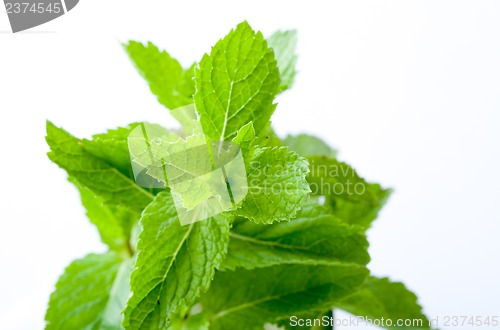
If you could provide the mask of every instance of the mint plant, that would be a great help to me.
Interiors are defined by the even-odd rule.
[[[316,137],[302,134],[281,139],[271,130],[270,119],[276,107],[275,97],[292,86],[295,76],[295,51],[296,35],[294,31],[276,32],[267,40],[243,21],[197,62],[186,69],[169,54],[154,45],[131,41],[124,45],[125,50],[158,99],[180,123],[180,135],[188,142],[196,123],[200,124],[207,144],[225,142],[236,145],[243,155],[247,187],[243,198],[225,211],[198,221],[181,224],[173,195],[170,177],[163,182],[164,186],[141,184],[132,166],[142,163],[153,182],[160,182],[165,163],[148,162],[141,154],[141,145],[147,145],[151,152],[153,140],[135,140],[134,130],[144,124],[136,123],[95,135],[92,139],[80,139],[47,121],[47,142],[50,147],[49,158],[68,173],[69,181],[78,188],[89,219],[96,227],[109,252],[102,254],[91,254],[70,264],[58,281],[50,299],[46,317],[46,329],[209,329],[213,330],[260,329],[272,327],[311,329],[329,328],[323,322],[320,326],[312,320],[330,320],[334,308],[373,320],[385,319],[387,328],[430,328],[415,295],[402,284],[371,276],[367,266],[370,260],[365,233],[392,192],[361,178],[351,166],[336,159],[336,151]],[[170,146],[168,129],[153,125],[159,133],[155,156]],[[189,188],[179,202],[186,207],[199,201],[201,192]],[[199,165],[198,159],[186,157],[186,165],[196,172]],[[236,187],[239,182],[226,173],[226,184]],[[411,326],[396,325],[397,320],[414,320]],[[298,319],[310,321],[294,323]]]

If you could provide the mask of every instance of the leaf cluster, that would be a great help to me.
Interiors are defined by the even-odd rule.
[[[179,122],[186,136],[192,128],[192,119],[198,117],[207,141],[230,141],[240,146],[247,166],[248,194],[236,205],[223,213],[184,226],[180,224],[170,188],[146,188],[136,183],[130,161],[128,139],[131,133],[140,123],[107,131],[88,140],[77,138],[48,121],[46,140],[50,147],[49,158],[68,173],[69,179],[80,191],[83,205],[109,251],[103,254],[91,254],[70,264],[57,283],[46,312],[46,329],[174,329],[253,330],[275,325],[290,329],[289,316],[313,318],[329,315],[334,307],[359,316],[397,320],[406,318],[421,319],[423,330],[429,326],[415,296],[401,284],[371,276],[367,266],[370,260],[366,232],[390,194],[390,190],[364,180],[347,164],[337,160],[335,150],[317,137],[302,134],[281,139],[271,129],[271,116],[276,108],[275,97],[292,86],[296,73],[296,31],[278,31],[267,39],[244,21],[222,39],[197,63],[185,68],[169,54],[151,43],[129,42],[123,46],[151,91]],[[174,110],[193,103],[197,113]],[[359,188],[353,193],[348,190],[353,186]]]

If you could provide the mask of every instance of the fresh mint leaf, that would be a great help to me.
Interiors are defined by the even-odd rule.
[[[174,317],[168,330],[209,330],[209,323],[205,312],[200,312],[199,313],[186,315],[185,317]]]
[[[388,327],[388,329],[430,329],[430,324],[428,319],[422,312],[422,307],[418,304],[416,295],[405,287],[405,285],[399,282],[392,282],[387,278],[368,277],[365,283],[357,292],[341,301],[336,307],[344,310],[354,315],[364,317],[365,319],[378,320],[384,319],[393,321],[394,326]],[[405,320],[412,323],[405,326],[396,326],[398,320]]]
[[[131,166],[127,140],[128,136],[133,129],[139,125],[139,123],[133,123],[126,127],[120,127],[115,129],[109,130],[105,133],[93,135],[91,140],[86,139],[80,140],[86,151],[106,162],[113,167],[117,169],[127,177],[133,178],[132,170]]]
[[[329,214],[327,209],[317,203],[316,199],[311,199],[303,205],[297,217],[289,222],[280,222],[265,226],[256,224],[245,219],[237,219],[234,223],[230,234],[231,238],[227,256],[222,266],[225,269],[233,270],[238,267],[249,269],[284,264],[320,265],[336,263],[354,263],[366,266],[369,260],[367,249],[368,243],[364,234],[360,228],[349,225]]]
[[[70,264],[57,282],[55,291],[51,295],[47,312],[45,317],[46,321],[46,330],[81,329],[120,330],[120,314],[115,312],[124,306],[123,295],[128,296],[127,277],[127,264],[114,251],[102,255],[91,254]],[[124,277],[119,273],[125,272]]]
[[[92,223],[97,227],[102,241],[109,246],[110,249],[119,252],[133,253],[132,248],[129,243],[132,227],[137,220],[136,214],[123,207],[110,205],[105,203],[104,199],[96,195],[89,189],[79,184],[77,181],[70,178],[70,180],[78,189],[80,193],[83,205],[87,212],[87,216]]]
[[[297,32],[294,30],[290,30],[286,31],[277,31],[268,39],[268,43],[271,48],[273,48],[279,68],[281,80],[280,91],[283,91],[292,87],[296,73],[296,67],[297,56],[295,52],[297,41]]]
[[[215,270],[220,264],[226,252],[229,238],[229,220],[226,216],[221,215],[181,227],[172,198],[169,192],[162,192],[156,196],[155,200],[144,210],[140,223],[142,229],[137,247],[138,255],[134,270],[131,276],[131,286],[132,294],[124,311],[124,320],[123,325],[125,329],[165,329],[168,325],[168,319],[175,313],[184,313],[195,303],[200,294],[207,290],[214,275]]]
[[[248,193],[242,203],[241,207],[234,213],[252,220],[257,223],[271,223],[275,221],[279,221],[288,220],[294,217],[307,197],[310,191],[309,186],[305,178],[309,170],[307,160],[290,151],[286,148],[254,148],[249,159],[249,166],[247,166],[247,173]]]
[[[194,86],[193,77],[194,69],[194,65],[187,69],[183,69],[180,63],[166,52],[158,49],[155,45],[150,42],[146,45],[135,41],[129,41],[128,44],[124,44],[123,46],[139,72],[148,83],[152,93],[156,95],[159,102],[171,110],[183,106],[193,103]]]
[[[121,325],[123,321],[123,316],[122,312],[126,306],[126,304],[130,294],[130,287],[129,280],[134,264],[134,258],[126,260],[121,264],[110,292],[110,300],[106,306],[103,317],[103,321],[101,326],[102,330],[122,330]]]
[[[282,142],[272,127],[269,127],[264,135],[261,136],[257,144],[262,147],[279,147],[284,146]]]
[[[350,166],[335,159],[336,151],[317,137],[301,134],[280,140],[270,125],[276,95],[292,86],[296,73],[296,31],[278,31],[267,41],[244,21],[222,39],[199,62],[186,69],[166,52],[149,43],[128,42],[124,48],[158,99],[182,125],[182,129],[170,130],[154,124],[138,123],[81,140],[48,122],[47,131],[50,159],[63,168],[80,191],[88,216],[112,252],[99,255],[92,254],[71,264],[58,281],[47,311],[47,329],[140,330],[254,330],[279,326],[289,329],[326,329],[323,319],[331,317],[331,308],[341,308],[353,314],[375,319],[416,319],[424,322],[413,329],[429,329],[416,297],[400,283],[392,283],[387,279],[369,278],[366,231],[392,191],[364,180]],[[321,320],[323,324],[299,326],[293,324],[293,317]]]
[[[252,145],[254,144],[255,140],[255,130],[253,126],[253,122],[248,123],[238,130],[236,135],[233,139],[232,142],[237,144],[238,145],[247,152]]]
[[[332,158],[336,157],[337,152],[333,149],[327,144],[323,141],[317,137],[311,135],[305,134],[300,134],[296,135],[288,135],[283,141],[283,145],[288,146],[290,150],[295,152],[302,156],[306,157],[313,156],[324,156]]]
[[[276,106],[273,101],[279,89],[280,81],[279,72],[273,52],[260,32],[255,33],[246,21],[239,25],[213,47],[210,55],[205,54],[195,72],[195,80],[196,90],[194,99],[205,134],[214,141],[230,141],[241,127],[252,121],[257,136],[263,135],[269,125],[270,118]]]
[[[153,200],[153,195],[135,184],[133,180],[126,176],[116,168],[85,150],[81,141],[62,129],[57,127],[51,123],[47,121],[47,135],[46,140],[52,150],[47,154],[51,160],[62,168],[66,170],[68,174],[82,186],[92,191],[95,195],[101,197],[105,203],[120,206],[138,214]]]
[[[362,284],[368,273],[364,266],[335,264],[322,266],[298,265],[282,265],[250,270],[240,269],[233,271],[217,272],[210,290],[200,299],[204,309],[209,314],[210,330],[231,330],[236,329],[245,330],[262,329],[265,323],[275,323],[291,316],[314,311],[323,311],[337,303],[346,296],[352,293]]]
[[[331,206],[333,214],[346,222],[359,225],[368,228],[373,220],[377,217],[378,212],[386,202],[391,192],[391,189],[383,189],[380,185],[367,182],[357,174],[355,170],[347,164],[339,161],[333,158],[329,158],[322,156],[307,157],[310,165],[310,171],[307,179],[310,184],[312,194],[325,196],[327,199],[327,203]]]

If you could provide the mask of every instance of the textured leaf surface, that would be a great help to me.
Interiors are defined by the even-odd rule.
[[[226,252],[229,238],[229,220],[223,216],[214,217],[185,226],[181,226],[171,197],[169,192],[164,192],[157,195],[155,199],[144,211],[140,222],[142,229],[137,247],[138,255],[134,270],[131,277],[131,289],[133,294],[128,301],[123,325],[127,329],[165,329],[168,325],[167,320],[173,312],[181,313],[190,308],[201,293],[207,290],[213,277],[215,270],[220,264]]]
[[[307,158],[310,165],[310,171],[307,178],[311,186],[312,194],[327,196],[327,202],[331,205],[333,214],[346,222],[359,225],[368,228],[373,220],[377,217],[378,212],[383,206],[391,193],[391,189],[383,189],[380,185],[367,182],[357,174],[355,170],[347,164],[332,158],[317,156]]]
[[[278,91],[280,82],[279,72],[273,51],[268,46],[266,41],[260,32],[255,33],[246,21],[239,25],[213,47],[210,55],[205,54],[195,72],[195,81],[196,87],[195,102],[205,134],[213,140],[230,141],[242,126],[252,121],[257,135],[265,134],[265,130],[269,126],[270,118],[275,108],[273,101]]]
[[[131,166],[127,140],[128,136],[133,129],[139,125],[138,123],[134,123],[126,127],[122,127],[111,130],[109,130],[105,133],[94,135],[91,140],[83,139],[81,141],[86,151],[106,162],[113,167],[117,169],[127,177],[133,178],[133,175]]]
[[[297,40],[297,32],[294,30],[290,30],[286,31],[276,31],[268,40],[269,46],[274,49],[279,68],[281,80],[280,90],[283,91],[290,88],[293,84],[296,73],[296,67],[297,56],[295,52]]]
[[[336,151],[323,141],[317,137],[311,135],[305,134],[301,134],[297,135],[288,135],[283,141],[283,145],[288,146],[290,150],[295,152],[302,156],[306,157],[313,156],[318,156],[335,157],[337,153]]]
[[[115,299],[119,299],[119,293],[112,291],[122,260],[117,254],[112,252],[100,255],[91,254],[70,264],[56,284],[56,289],[51,295],[47,312],[45,318],[47,322],[46,326],[47,330],[90,329],[94,330],[113,329],[120,329],[119,323],[111,325],[107,320],[107,315],[106,311],[109,305],[115,304]]]
[[[247,169],[248,194],[243,201],[240,209],[236,210],[236,214],[253,220],[257,223],[271,223],[275,221],[287,220],[294,217],[307,197],[310,191],[309,186],[305,178],[308,171],[308,164],[305,158],[299,156],[295,153],[289,152],[287,148],[255,148],[250,156],[250,163]]]
[[[96,195],[103,199],[105,203],[109,203],[113,205],[119,205],[136,213],[140,213],[153,200],[153,195],[147,191],[136,185],[134,181],[126,176],[117,169],[101,159],[93,155],[85,150],[81,141],[74,137],[64,130],[55,126],[51,123],[47,121],[47,135],[46,140],[52,150],[47,154],[51,160],[62,168],[66,170],[68,174],[82,186],[90,190]]]
[[[282,319],[287,319],[291,315],[303,314],[309,311],[324,311],[344,297],[354,291],[358,286],[362,284],[368,272],[363,266],[353,265],[310,266],[298,265],[282,265],[250,270],[241,269],[233,271],[218,272],[210,289],[201,299],[204,308],[209,314],[210,330],[261,329],[265,323],[274,323]]]
[[[404,283],[396,282],[392,282],[387,278],[381,278],[369,277],[359,291],[343,300],[335,306],[355,315],[364,317],[369,319],[378,320],[383,318],[392,320],[394,325],[389,329],[430,329],[428,320],[422,312],[422,307],[418,304],[416,295],[405,287]],[[409,326],[396,326],[397,320],[405,320],[419,322]]]
[[[148,83],[151,90],[158,98],[159,102],[171,110],[189,104],[193,102],[194,86],[193,77],[194,69],[194,65],[185,71],[178,61],[170,56],[166,51],[159,50],[155,45],[150,42],[146,45],[135,41],[130,41],[124,47],[139,72]]]
[[[317,204],[317,200],[311,200],[306,203],[295,219],[288,222],[281,222],[268,225],[259,225],[244,219],[237,219],[232,228],[228,254],[223,264],[223,268],[230,269],[241,267],[249,269],[253,268],[270,266],[280,264],[293,264],[316,265],[337,263],[354,263],[364,265],[368,264],[369,258],[367,251],[368,243],[364,234],[358,227],[351,226],[329,214],[327,209]]]

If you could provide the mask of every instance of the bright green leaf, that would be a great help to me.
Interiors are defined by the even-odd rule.
[[[399,282],[392,282],[387,278],[381,278],[369,277],[359,291],[341,301],[341,303],[335,306],[354,315],[364,317],[365,319],[378,320],[384,319],[393,321],[394,326],[387,329],[403,329],[407,330],[414,329],[430,329],[428,318],[422,312],[422,307],[418,304],[416,295],[405,287],[405,285]],[[410,323],[406,326],[396,326],[398,320],[404,320]]]
[[[101,330],[122,330],[121,325],[123,321],[123,316],[122,312],[126,305],[130,292],[130,287],[129,280],[134,264],[135,259],[129,259],[121,263],[114,282],[110,292],[110,298],[106,306],[103,316],[103,320],[101,326]]]
[[[62,330],[75,329],[98,330],[120,330],[119,313],[111,318],[108,311],[116,311],[116,304],[120,309],[124,307],[123,295],[128,295],[128,288],[119,276],[121,267],[126,270],[126,262],[121,266],[123,261],[115,252],[100,255],[91,254],[70,264],[58,281],[55,290],[50,297],[49,306],[45,318],[47,322],[45,330]],[[113,319],[118,318],[118,323],[112,323]]]
[[[278,63],[281,80],[280,90],[283,91],[290,88],[293,84],[296,73],[296,67],[297,56],[295,52],[297,41],[297,32],[294,30],[289,30],[287,31],[276,31],[268,40],[268,44],[274,50],[276,59]]]
[[[215,270],[220,264],[226,252],[229,238],[229,221],[227,217],[221,215],[184,226],[180,224],[172,198],[169,192],[164,192],[157,195],[155,199],[144,211],[140,222],[142,229],[137,247],[138,255],[134,270],[131,277],[131,285],[132,295],[127,304],[123,326],[127,329],[165,329],[168,325],[168,320],[172,313],[182,313],[190,308],[195,302],[199,295],[207,290],[213,277]]]
[[[263,135],[270,123],[270,118],[275,108],[273,101],[278,91],[280,82],[279,72],[273,52],[260,32],[255,33],[246,21],[239,25],[213,47],[210,55],[205,54],[195,72],[195,78],[196,90],[194,99],[205,134],[214,141],[230,141],[241,127],[252,120],[257,136]]]
[[[248,194],[242,203],[241,208],[235,211],[235,214],[248,218],[258,223],[271,223],[275,221],[289,220],[299,211],[302,204],[306,199],[310,191],[309,186],[305,178],[309,170],[307,160],[299,156],[295,153],[289,152],[287,148],[266,148],[255,148],[250,155],[247,171]]]
[[[47,135],[46,140],[52,150],[47,154],[51,160],[65,170],[78,184],[91,190],[95,195],[101,197],[105,203],[124,207],[138,215],[153,199],[153,195],[135,184],[133,180],[126,176],[116,168],[85,150],[80,140],[72,136],[64,130],[55,126],[51,123],[47,121]]]
[[[126,127],[122,127],[110,130],[105,133],[94,135],[91,140],[83,139],[81,141],[86,151],[106,162],[110,165],[115,168],[128,177],[133,178],[132,170],[131,166],[127,140],[129,134],[139,123],[133,123]]]
[[[288,146],[290,150],[295,152],[304,157],[317,156],[336,157],[337,152],[322,140],[314,136],[306,134],[301,134],[297,135],[288,135],[283,141],[283,145]]]
[[[248,150],[250,147],[255,141],[255,130],[252,122],[249,122],[249,123],[245,125],[240,129],[238,130],[236,135],[233,139],[232,142],[236,143],[237,144],[243,149]]]
[[[209,330],[209,324],[207,316],[205,312],[200,312],[196,314],[189,314],[184,317],[176,317],[172,319],[171,324],[168,330]]]
[[[70,178],[70,180],[78,189],[80,193],[83,205],[87,212],[87,216],[92,223],[97,227],[102,241],[112,249],[118,252],[132,253],[129,241],[133,224],[137,221],[136,214],[131,212],[123,207],[110,205],[105,203],[103,198],[96,195],[90,190],[80,185],[77,181]]]
[[[264,135],[261,136],[257,144],[262,147],[279,147],[283,146],[283,144],[279,137],[277,135],[272,127],[269,127]]]
[[[172,110],[179,107],[193,103],[194,86],[193,77],[194,65],[185,71],[178,61],[170,56],[166,51],[159,50],[155,45],[150,42],[146,45],[135,41],[129,41],[129,43],[123,45],[126,51],[141,75],[148,83],[152,93],[156,95],[160,103]]]

